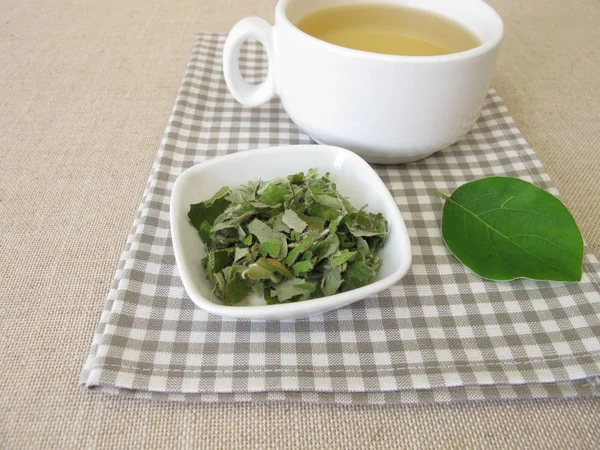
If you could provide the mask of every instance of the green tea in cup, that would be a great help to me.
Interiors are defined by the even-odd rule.
[[[472,49],[480,45],[480,40],[466,27],[461,24],[434,12],[400,5],[388,5],[371,3],[330,7],[318,10],[308,14],[295,23],[296,27],[315,38],[343,47],[376,53],[411,56],[430,56],[452,54]]]

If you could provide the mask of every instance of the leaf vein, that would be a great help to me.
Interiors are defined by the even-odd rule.
[[[498,207],[499,208],[494,208],[489,210],[478,213],[479,214],[471,213],[475,216],[479,218],[481,215],[500,210],[503,210],[511,212],[517,212],[528,213],[556,219],[556,216],[546,214],[531,210],[527,210],[517,209]]]
[[[509,266],[515,269],[519,270],[519,268],[512,263],[501,255],[495,246],[493,241],[491,238],[490,233],[490,229],[488,226],[487,233],[488,239],[492,248],[498,257],[503,261]]]
[[[465,205],[471,202],[476,201],[487,196],[496,194],[496,192],[489,192],[491,193],[487,193],[473,199],[471,199],[466,202],[465,201]]]
[[[507,236],[503,233],[493,227],[483,220],[476,214],[471,211],[451,198],[447,199],[473,216],[488,228],[488,238],[489,236],[489,229],[495,232],[507,240],[515,246],[524,252],[537,259],[543,263],[556,270],[560,270],[557,267],[545,260],[523,248],[519,245],[513,241]]]
[[[546,214],[532,210],[524,210],[518,209],[504,208],[505,210],[515,212],[522,212],[529,213],[542,216],[551,218],[556,219],[556,216]]]
[[[504,209],[505,205],[509,202],[515,198],[515,196],[512,196],[510,197],[501,204],[500,208],[503,209]]]
[[[561,246],[553,241],[549,239],[544,237],[531,234],[528,234],[523,233],[519,234],[515,234],[507,237],[511,239],[514,237],[524,236],[536,238],[543,240],[544,240],[557,247],[565,251],[569,252],[569,250],[568,249]],[[513,242],[512,239],[511,242]]]

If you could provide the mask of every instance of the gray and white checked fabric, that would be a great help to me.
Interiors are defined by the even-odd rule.
[[[400,283],[379,295],[326,314],[296,321],[249,321],[218,318],[195,307],[183,289],[175,264],[169,230],[169,196],[175,179],[184,169],[213,157],[254,148],[286,144],[312,143],[289,119],[277,99],[259,108],[243,108],[228,93],[221,71],[222,34],[199,35],[138,212],[119,263],[81,378],[81,384],[126,396],[191,401],[290,401],[385,404],[520,398],[569,397],[598,395],[600,368],[600,264],[595,256],[586,248],[583,282],[568,284],[520,280],[499,283],[483,280],[469,271],[451,255],[440,237],[442,202],[434,193],[438,190],[449,193],[467,181],[491,175],[517,176],[557,194],[535,153],[528,146],[496,93],[492,89],[473,132],[456,144],[423,161],[397,166],[376,166],[376,170],[392,192],[406,222],[413,246],[413,267]],[[252,42],[245,47],[239,60],[248,78],[257,81],[263,76],[267,66],[261,47]]]

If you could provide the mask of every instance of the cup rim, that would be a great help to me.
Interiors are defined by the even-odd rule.
[[[378,61],[387,62],[435,63],[455,61],[469,59],[486,53],[499,46],[503,39],[504,33],[504,24],[501,17],[492,7],[482,0],[473,0],[473,3],[479,3],[483,8],[487,8],[494,21],[499,25],[499,29],[495,36],[475,48],[455,53],[431,56],[396,55],[379,53],[353,49],[344,47],[321,40],[304,32],[295,26],[287,16],[285,11],[290,2],[296,0],[279,0],[276,6],[275,13],[275,25],[283,25],[289,28],[291,32],[302,38],[308,40],[315,45],[319,45],[329,50],[345,56],[365,58]],[[383,4],[385,3],[375,1],[365,0],[365,3],[376,3]],[[413,4],[409,7],[415,7]]]

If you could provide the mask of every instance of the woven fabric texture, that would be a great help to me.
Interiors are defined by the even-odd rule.
[[[561,399],[455,403],[401,407],[335,406],[282,403],[217,403],[187,404],[138,400],[83,390],[77,380],[127,236],[183,76],[194,36],[203,31],[226,33],[237,20],[253,14],[272,21],[275,0],[222,1],[162,0],[98,1],[87,0],[5,0],[0,6],[0,267],[0,448],[295,448],[598,448],[600,399]],[[553,0],[488,0],[504,19],[506,35],[493,83],[531,147],[536,151],[597,256],[600,252],[600,210],[595,206],[600,195],[599,139],[600,105],[596,98],[600,83],[593,43],[600,39],[600,11],[596,0],[576,0],[570,4]]]
[[[169,230],[169,198],[174,181],[185,168],[212,157],[263,146],[311,142],[289,119],[278,99],[258,108],[244,108],[229,95],[222,75],[221,56],[225,35],[201,34],[196,41],[173,113],[117,271],[81,382],[87,385],[171,393],[199,394],[198,399],[219,400],[219,394],[231,394],[230,399],[253,399],[247,393],[261,393],[256,399],[306,398],[323,401],[385,403],[396,401],[419,402],[419,394],[426,400],[485,399],[492,385],[492,398],[543,397],[553,395],[593,395],[589,382],[600,374],[600,284],[598,259],[588,250],[585,255],[584,276],[582,283],[554,283],[525,280],[498,283],[486,281],[468,271],[445,247],[440,234],[442,204],[435,191],[450,192],[466,181],[492,175],[517,176],[555,192],[537,156],[526,144],[497,94],[492,90],[473,131],[458,143],[420,162],[397,166],[378,166],[376,170],[387,184],[403,214],[413,246],[413,264],[409,274],[396,285],[375,297],[329,313],[297,321],[252,321],[221,319],[195,307],[185,292],[177,274]],[[246,44],[239,61],[243,71],[253,83],[265,76],[266,58],[259,43]]]

